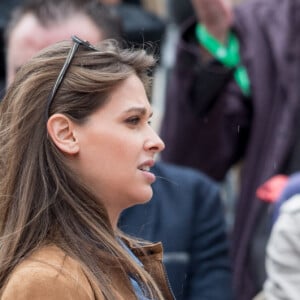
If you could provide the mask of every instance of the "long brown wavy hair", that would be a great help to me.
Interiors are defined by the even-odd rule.
[[[47,98],[56,80],[61,68],[72,45],[70,40],[53,45],[42,51],[21,68],[1,103],[0,112],[0,271],[0,289],[4,285],[15,266],[36,249],[48,243],[54,243],[72,257],[79,261],[93,286],[100,290],[107,300],[117,299],[112,290],[108,288],[109,276],[109,264],[117,265],[126,274],[132,269],[151,299],[163,299],[158,287],[149,274],[136,264],[116,240],[116,235],[109,221],[106,209],[75,175],[68,166],[64,156],[47,135],[45,114]],[[109,95],[120,83],[135,73],[143,82],[146,90],[149,90],[150,78],[147,71],[155,65],[155,58],[142,50],[121,49],[114,40],[105,40],[97,46],[97,52],[80,46],[51,105],[50,114],[59,113],[65,114],[75,122],[83,123],[89,115],[109,101]],[[99,254],[107,256],[107,260],[99,259]],[[128,280],[128,289],[133,290]]]

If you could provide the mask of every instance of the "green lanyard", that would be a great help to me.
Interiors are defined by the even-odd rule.
[[[209,33],[203,25],[198,23],[196,26],[196,37],[198,41],[207,51],[224,65],[227,67],[231,68],[235,67],[234,76],[236,82],[245,96],[250,96],[250,81],[245,67],[241,65],[239,49],[239,42],[236,36],[231,32],[229,33],[228,40],[228,45],[227,47],[223,45]]]

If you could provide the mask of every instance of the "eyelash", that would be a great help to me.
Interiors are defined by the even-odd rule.
[[[126,124],[127,123],[131,125],[138,125],[140,123],[141,119],[140,117],[136,116],[132,117],[131,117],[126,120]],[[152,121],[153,120],[148,120],[148,125],[151,125]]]
[[[141,118],[139,117],[138,117],[134,116],[136,117],[131,117],[126,120],[126,122],[132,125],[136,125],[140,122]]]

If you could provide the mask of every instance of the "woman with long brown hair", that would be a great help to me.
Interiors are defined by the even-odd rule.
[[[117,221],[122,210],[130,206],[148,201],[152,195],[151,185],[156,177],[149,171],[154,162],[154,156],[164,148],[164,144],[149,125],[152,112],[147,96],[150,80],[147,72],[155,63],[154,58],[142,50],[120,49],[115,42],[106,40],[95,47],[73,36],[73,41],[60,42],[42,51],[21,68],[1,104],[0,133],[0,184],[1,218],[0,277],[1,299],[110,299],[174,299],[168,286],[161,261],[162,251],[160,244],[152,244],[127,237],[117,229]]]

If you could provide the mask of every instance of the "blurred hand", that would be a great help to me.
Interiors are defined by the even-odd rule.
[[[207,31],[211,34],[222,43],[226,42],[228,31],[232,24],[233,18],[233,14],[232,5],[230,0],[191,0],[193,6],[197,17],[199,21],[206,27]]]

